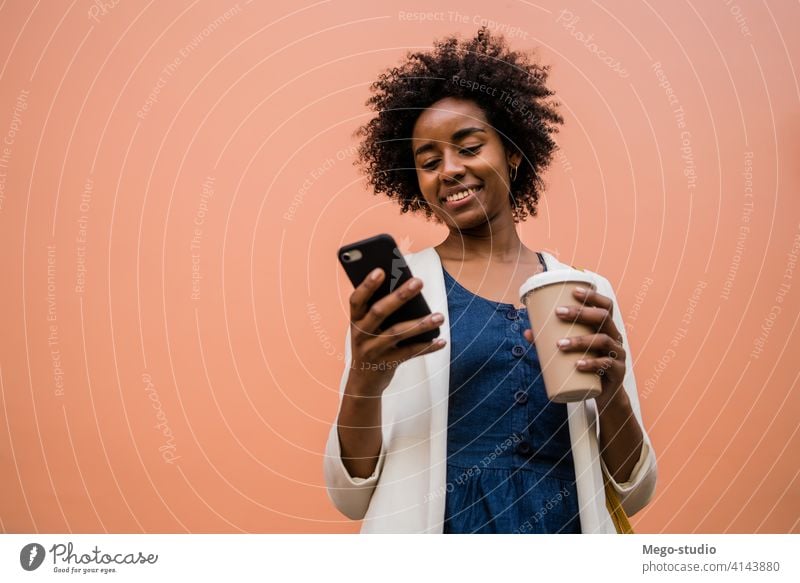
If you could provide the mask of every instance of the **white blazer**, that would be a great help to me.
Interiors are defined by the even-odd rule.
[[[324,473],[328,494],[336,508],[351,519],[363,519],[361,533],[442,533],[445,511],[450,349],[449,314],[441,261],[434,247],[404,256],[412,272],[424,282],[422,294],[433,312],[440,312],[446,318],[440,328],[440,336],[448,341],[445,347],[433,353],[411,359],[399,365],[391,382],[382,395],[382,446],[374,473],[368,478],[351,477],[342,462],[336,419],[332,424],[326,446]],[[617,301],[609,281],[596,273],[586,271],[594,278],[597,291],[614,301],[613,319],[622,336],[627,356],[624,383],[634,414],[642,429],[644,441],[640,457],[628,481],[620,484],[611,477],[600,455],[598,446],[599,422],[594,399],[583,402],[567,404],[568,421],[575,471],[581,529],[583,533],[616,533],[605,503],[604,474],[619,496],[622,506],[628,515],[633,515],[649,502],[655,490],[657,471],[655,454],[642,422],[630,348]],[[348,326],[344,347],[345,361],[340,386],[340,405],[351,364],[351,340]],[[570,268],[546,252],[542,252],[548,270]]]

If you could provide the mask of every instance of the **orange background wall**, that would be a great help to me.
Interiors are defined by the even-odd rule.
[[[5,532],[356,532],[359,526],[340,515],[328,501],[322,477],[322,450],[335,412],[350,288],[334,257],[338,245],[379,232],[391,232],[407,252],[439,242],[442,228],[399,213],[394,205],[370,194],[353,165],[354,129],[367,119],[368,86],[383,69],[450,32],[473,35],[484,18],[518,49],[536,49],[547,64],[566,119],[538,217],[521,226],[525,243],[606,275],[615,287],[627,326],[646,425],[657,449],[660,479],[653,503],[632,519],[638,532],[800,532],[797,341],[800,237],[798,72],[800,7],[794,2],[534,2],[510,1],[380,2],[114,1],[36,2],[9,0],[0,4],[0,231],[3,285],[0,289],[0,529]],[[428,10],[430,19],[405,14]]]

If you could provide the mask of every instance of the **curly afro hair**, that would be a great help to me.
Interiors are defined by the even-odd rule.
[[[371,87],[373,94],[366,103],[378,115],[357,130],[356,135],[361,138],[356,163],[365,173],[376,194],[383,193],[398,201],[402,212],[423,212],[429,220],[434,214],[420,193],[410,141],[415,123],[422,111],[441,99],[451,97],[471,100],[483,110],[489,122],[509,150],[519,152],[522,158],[510,195],[515,223],[537,214],[536,205],[545,185],[540,175],[550,162],[556,145],[549,135],[558,131],[557,124],[563,124],[563,119],[557,112],[558,103],[549,99],[554,93],[545,86],[550,66],[533,63],[526,54],[510,50],[502,36],[492,36],[484,25],[473,38],[462,42],[454,35],[435,42],[431,51],[409,53],[403,63],[384,72]]]

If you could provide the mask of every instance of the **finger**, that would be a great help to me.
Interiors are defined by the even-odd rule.
[[[622,364],[610,357],[601,357],[599,358],[585,358],[577,360],[575,365],[578,370],[586,372],[593,372],[601,376],[609,374],[610,370]]]
[[[376,338],[382,343],[389,345],[393,345],[403,340],[436,328],[444,323],[444,316],[439,312],[412,320],[397,323],[381,333]]]
[[[359,329],[366,333],[375,335],[379,332],[381,324],[385,319],[413,297],[420,293],[423,284],[421,279],[415,277],[407,281],[388,295],[374,303],[366,312],[362,319],[357,322]]]
[[[608,297],[587,286],[588,287],[579,287],[572,291],[574,296],[575,297],[586,305],[594,307],[598,307],[606,310],[611,314],[613,314],[613,301]]]
[[[437,338],[429,342],[428,341],[415,343],[396,349],[393,353],[393,359],[403,362],[412,358],[435,352],[442,349],[446,345],[446,341],[441,338]]]
[[[574,296],[586,305],[596,307],[607,310],[609,317],[605,319],[604,324],[601,330],[617,341],[619,344],[623,344],[623,338],[613,321],[614,303],[611,298],[602,294],[591,288],[580,288],[573,290]],[[578,291],[579,289],[583,289],[583,291]]]
[[[575,321],[586,325],[599,333],[603,333],[607,334],[613,338],[619,338],[621,337],[614,323],[610,312],[604,308],[596,307],[569,305],[571,306],[560,306],[556,308],[556,316],[565,321]]]
[[[570,352],[592,352],[602,356],[608,355],[615,359],[624,360],[626,355],[625,351],[622,345],[606,334],[597,334],[574,336],[563,338],[557,341],[557,346],[561,351]]]
[[[380,268],[375,268],[355,289],[349,298],[351,317],[351,321],[355,322],[362,319],[366,315],[368,308],[368,301],[380,286],[384,278],[384,271]]]

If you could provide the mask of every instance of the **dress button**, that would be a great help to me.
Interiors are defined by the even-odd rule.
[[[523,440],[517,444],[516,449],[516,453],[523,455],[528,455],[531,451],[532,448],[530,442]]]
[[[524,354],[525,350],[523,346],[517,345],[512,348],[512,354],[516,357],[520,357]]]
[[[512,331],[517,332],[521,329],[520,328],[519,324],[515,323],[514,322],[511,326]]]
[[[519,390],[517,390],[514,396],[517,403],[522,404],[523,404],[527,403],[528,399],[528,395],[525,391]]]
[[[517,310],[513,309],[511,309],[506,313],[506,317],[510,320],[515,320],[518,318],[518,314]]]

